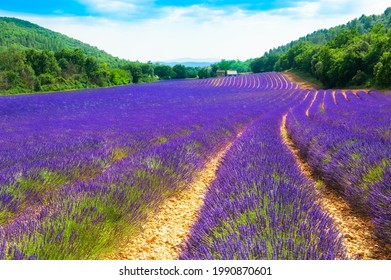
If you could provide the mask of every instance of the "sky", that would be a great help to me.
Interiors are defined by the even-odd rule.
[[[297,39],[319,29],[332,27],[349,21],[362,15],[380,14],[391,5],[390,0],[304,0],[300,1],[286,0],[277,1],[273,0],[206,0],[202,1],[184,0],[36,0],[20,0],[14,1],[0,0],[0,16],[15,17],[30,21],[51,30],[59,32],[99,48],[115,56],[134,61],[172,61],[189,58],[194,61],[203,60],[237,59],[242,60],[262,56],[266,51]]]

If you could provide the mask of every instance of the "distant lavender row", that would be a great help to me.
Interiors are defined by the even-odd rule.
[[[375,226],[376,235],[391,244],[391,114],[391,98],[375,92],[366,93],[361,91],[356,95],[348,91],[345,98],[341,91],[337,91],[334,98],[331,91],[319,91],[310,95],[306,101],[292,110],[287,119],[287,128],[290,136],[299,149],[301,154],[305,158],[316,173],[320,174],[329,185],[337,189],[350,203],[354,208],[370,215]]]
[[[237,76],[223,77],[201,80],[195,85],[199,87],[202,86],[208,86],[228,88],[249,89],[253,90],[286,89],[295,89],[299,86],[292,82],[283,75],[273,72],[268,73],[263,73],[262,75],[256,74],[241,75]]]
[[[265,100],[260,106],[268,112],[252,124],[234,144],[225,157],[214,181],[207,192],[205,202],[198,221],[191,229],[191,233],[182,249],[181,259],[343,259],[347,258],[340,234],[330,217],[323,213],[317,199],[314,187],[300,172],[291,153],[283,142],[280,133],[280,124],[283,113],[304,98],[306,92],[298,90],[293,92],[275,91],[269,93],[280,96],[280,100],[271,104]]]
[[[241,88],[240,84],[234,83],[227,87],[211,86],[200,86],[198,81],[166,82],[142,85],[41,95],[6,97],[0,99],[1,128],[0,143],[0,257],[8,259],[36,258],[41,259],[73,259],[96,258],[113,247],[126,232],[130,233],[138,231],[148,213],[152,213],[162,199],[187,185],[210,157],[232,140],[240,129],[265,112],[259,105],[267,99],[271,104],[276,97],[268,92],[258,91],[248,88]],[[273,78],[273,84],[266,87],[293,88],[277,73],[253,76],[264,81]]]

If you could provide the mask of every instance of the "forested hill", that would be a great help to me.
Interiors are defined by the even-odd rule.
[[[176,79],[197,78],[199,67],[188,67],[179,64],[172,67],[165,65],[139,62],[116,58],[105,52],[82,42],[23,20],[14,18],[0,17],[0,95],[7,94],[27,93],[47,91],[52,91],[96,87],[101,87],[133,83],[142,83],[155,81],[159,79]]]
[[[348,86],[391,87],[391,8],[387,8],[383,14],[379,15],[362,16],[345,24],[328,29],[319,30],[288,44],[271,50],[253,61],[251,67],[253,72],[281,71],[291,69],[297,70],[313,76],[323,83],[324,87],[344,87]]]
[[[99,87],[155,81],[158,77],[154,74],[154,66],[150,63],[133,62],[115,57],[107,53],[89,45],[56,32],[51,31],[30,22],[14,18],[0,17],[0,94],[9,94],[64,90],[94,87]]]
[[[15,18],[0,17],[0,49],[14,45],[24,48],[31,48],[37,50],[59,51],[65,49],[81,49],[85,55],[95,57],[100,62],[106,63],[112,67],[118,67],[124,60],[115,57],[97,48],[57,32],[52,31],[27,21]]]

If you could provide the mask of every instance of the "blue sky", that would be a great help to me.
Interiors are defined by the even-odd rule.
[[[209,10],[213,10],[226,15],[232,14],[239,10],[247,14],[253,14],[262,11],[270,11],[297,6],[298,1],[286,0],[281,1],[269,0],[256,1],[234,0],[205,0],[201,1],[185,0],[107,0],[25,0],[19,0],[17,1],[9,1],[0,4],[0,10],[17,13],[46,16],[56,15],[57,16],[93,17],[128,21],[131,20],[142,21],[154,18],[163,18],[167,15],[167,11],[177,8],[191,8],[195,6],[199,6]],[[306,2],[316,2],[316,0],[306,0]]]
[[[255,1],[221,0],[206,0],[202,1],[184,0],[159,0],[153,1],[127,0],[115,1],[61,0],[19,0],[17,1],[9,1],[0,4],[0,7],[4,10],[15,12],[45,15],[60,14],[64,15],[87,16],[102,16],[110,13],[111,11],[95,9],[93,6],[100,2],[113,3],[125,3],[137,6],[139,11],[152,10],[156,11],[164,7],[190,7],[195,5],[199,5],[210,8],[226,9],[226,10],[238,8],[251,12],[258,11],[266,11],[281,8],[296,6],[298,1],[284,0],[286,1],[276,1],[272,0],[266,1]],[[310,1],[309,2],[317,2],[314,0]]]
[[[17,1],[3,1],[0,5],[1,9],[14,12],[26,13],[35,14],[45,15],[58,14],[79,15],[83,16],[88,15],[87,7],[82,3],[78,1],[60,0],[33,0],[19,0]]]
[[[132,60],[151,61],[171,60],[177,58],[187,57],[200,59],[207,58],[245,59],[260,56],[269,49],[289,42],[321,28],[326,28],[341,24],[361,15],[380,14],[391,4],[388,0],[306,0],[299,1],[287,0],[280,1],[210,0],[197,1],[187,0],[44,0],[18,0],[14,1],[1,1],[0,6],[0,16],[10,16],[24,19],[98,47],[116,56]]]

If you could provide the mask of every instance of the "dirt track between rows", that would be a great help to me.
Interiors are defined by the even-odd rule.
[[[300,169],[303,175],[307,177],[312,182],[318,193],[320,198],[320,203],[324,210],[331,216],[343,235],[344,240],[344,244],[347,249],[348,255],[353,259],[382,260],[391,259],[391,250],[386,246],[382,246],[374,234],[374,227],[369,217],[366,217],[354,211],[342,197],[334,190],[324,185],[323,181],[314,180],[315,177],[310,167],[300,156],[296,147],[289,137],[286,128],[286,116],[284,114],[281,125],[281,134],[285,143],[295,158],[297,165]]]
[[[191,227],[196,221],[198,217],[198,213],[203,204],[205,194],[208,187],[215,178],[217,170],[222,159],[233,143],[233,141],[222,150],[209,161],[188,188],[174,195],[170,198],[162,203],[155,214],[149,216],[143,227],[143,231],[129,242],[119,249],[117,253],[109,258],[119,260],[173,260],[178,258],[180,245],[189,233]],[[240,138],[241,132],[236,138]]]

